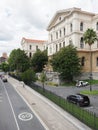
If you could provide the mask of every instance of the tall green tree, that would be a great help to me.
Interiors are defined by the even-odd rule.
[[[70,45],[69,46],[62,48],[60,51],[53,55],[53,56],[52,60],[51,60],[54,71],[56,71],[60,73],[62,79],[63,78],[65,80],[69,81],[73,81],[73,79],[74,77],[79,75],[81,73],[81,69],[80,60],[78,57],[76,48],[74,46]]]
[[[10,70],[17,70],[19,72],[23,72],[29,68],[30,66],[30,61],[28,57],[24,51],[20,49],[14,49],[11,53],[9,57],[8,61],[10,68]]]
[[[94,44],[95,41],[98,40],[96,32],[92,29],[88,28],[85,33],[84,32],[83,38],[85,42],[85,44],[88,44],[90,48],[90,79],[92,79],[92,52],[91,48],[92,44]],[[92,87],[90,83],[90,91],[92,91]]]
[[[47,51],[46,50],[44,51],[37,50],[34,54],[31,60],[31,65],[36,72],[41,72],[42,71],[44,66],[47,62],[48,60]]]
[[[34,71],[30,68],[30,69],[27,70],[22,73],[21,76],[22,81],[25,81],[23,82],[27,84],[31,84],[31,83],[36,81],[36,75]]]
[[[9,64],[4,62],[1,64],[1,68],[4,72],[8,72],[9,70]]]

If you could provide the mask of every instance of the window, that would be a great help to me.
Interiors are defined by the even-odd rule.
[[[59,51],[61,48],[61,42],[59,45]]]
[[[81,65],[84,66],[85,62],[85,57],[82,57],[81,60]]]
[[[61,17],[59,17],[59,20],[61,20]]]
[[[64,37],[65,35],[65,30],[66,32],[65,27],[63,31],[64,31]]]
[[[52,47],[50,45],[50,53],[52,53]]]
[[[29,55],[30,59],[32,57],[32,53],[30,51]]]
[[[98,47],[98,39],[97,41],[97,49]]]
[[[84,48],[83,37],[81,37],[80,42],[80,48]]]
[[[72,22],[70,25],[70,32],[74,31],[73,30],[72,28],[73,28]]]
[[[73,45],[73,42],[71,38],[69,40],[69,44],[72,45]]]
[[[62,34],[61,33],[62,33],[60,29],[60,36],[60,38]]]
[[[56,32],[56,39],[58,39],[58,32]]]
[[[81,22],[80,25],[80,31],[83,31],[83,22]]]
[[[58,45],[56,43],[56,53],[58,50]]]
[[[36,45],[36,50],[38,50],[38,45]]]
[[[98,21],[96,24],[96,29],[98,32]]]
[[[96,66],[98,66],[98,56],[96,59]]]
[[[53,35],[51,33],[51,41],[53,41]]]
[[[32,45],[30,45],[29,47],[30,51],[32,49]]]
[[[63,42],[63,47],[65,47],[65,42]]]

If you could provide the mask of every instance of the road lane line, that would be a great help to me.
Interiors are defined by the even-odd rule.
[[[20,130],[17,119],[16,118],[16,117],[12,104],[7,91],[4,84],[2,82],[2,84],[4,87],[8,100],[13,114],[17,128],[17,130]]]
[[[19,95],[24,101],[34,114],[38,119],[42,125],[45,129],[45,130],[49,130],[49,128],[47,126],[38,115],[31,106],[27,101],[22,95],[16,88],[15,86],[14,88]]]

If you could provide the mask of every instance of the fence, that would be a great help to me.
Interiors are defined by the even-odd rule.
[[[65,110],[71,114],[84,123],[90,127],[95,130],[98,130],[98,116],[94,113],[83,109],[73,104],[66,101],[67,100],[57,95],[52,92],[45,89],[43,91],[42,87],[39,86],[35,84],[32,84],[31,87],[35,90],[43,95],[58,105]]]

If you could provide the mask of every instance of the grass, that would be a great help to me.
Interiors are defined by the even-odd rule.
[[[81,94],[94,95],[98,95],[98,90],[91,90],[93,91],[88,90],[84,90],[80,92]]]

